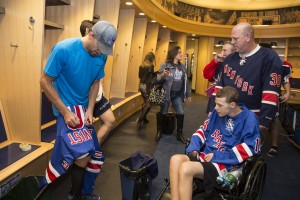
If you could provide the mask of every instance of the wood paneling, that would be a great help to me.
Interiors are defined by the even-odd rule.
[[[143,52],[145,39],[147,23],[147,19],[145,18],[135,18],[133,32],[132,38],[133,38],[131,46],[129,61],[126,85],[126,92],[138,92],[138,86],[139,82],[138,73],[140,64],[143,62]]]
[[[184,64],[185,64],[185,59],[186,49],[186,45],[187,37],[186,33],[178,32],[177,32],[173,34],[173,40],[177,41],[177,43],[173,45],[178,46],[180,47],[182,52],[182,56],[181,63]]]
[[[0,31],[0,57],[1,63],[0,67],[1,71],[0,76],[0,96],[2,100],[5,113],[12,140],[18,140],[30,142],[40,142],[40,124],[38,123],[40,118],[40,92],[39,81],[41,70],[42,51],[44,23],[44,10],[45,2],[38,0],[28,0],[18,1],[2,0],[1,5],[6,8],[6,14],[0,16],[0,22],[1,26]],[[30,15],[35,19],[35,23],[31,24],[29,20]]]
[[[94,14],[100,16],[100,20],[104,20],[108,21],[112,24],[117,28],[119,15],[120,1],[121,0],[95,0],[95,5]],[[108,99],[110,98],[110,92],[111,82],[112,72],[113,60],[113,56],[108,56],[108,58],[105,67],[105,75],[103,83],[103,88],[105,97]],[[117,39],[118,41],[118,36]]]
[[[156,54],[155,52],[156,58],[156,62],[155,71],[159,70],[160,65],[164,62],[165,62],[169,46],[170,32],[171,32],[170,29],[164,28],[162,28],[160,29],[159,30],[157,43]]]
[[[143,52],[143,59],[148,52],[152,52],[155,53],[157,42],[159,27],[160,26],[156,23],[148,23],[147,26],[145,41]]]
[[[208,84],[208,80],[203,78],[203,70],[206,65],[211,61],[212,57],[213,48],[214,42],[214,38],[212,37],[200,37],[199,40],[199,45],[198,60],[197,75],[195,89],[196,89],[196,93],[203,95],[206,95],[206,93],[204,92],[207,88]]]
[[[71,4],[62,6],[47,6],[45,15],[46,21],[48,20],[64,26],[63,30],[59,29],[55,29],[45,30],[45,40],[43,60],[42,64],[42,68],[43,68],[50,53],[54,45],[58,42],[68,38],[81,37],[79,29],[80,25],[83,20],[93,20],[93,16],[94,6],[95,0],[87,0],[83,1],[79,0],[71,0]]]
[[[135,10],[132,9],[120,10],[118,32],[118,37],[115,44],[114,60],[112,74],[112,79],[110,93],[110,97],[116,97],[121,98],[125,97],[125,92],[127,75],[129,59],[133,29]]]

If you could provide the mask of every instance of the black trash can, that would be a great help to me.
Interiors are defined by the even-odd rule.
[[[163,125],[162,123],[161,132],[164,134],[173,134],[175,129],[176,129],[176,117],[175,113],[171,112],[169,112],[169,113],[165,115],[165,119]]]
[[[125,160],[120,161],[119,165],[121,181],[122,196],[122,200],[150,200],[150,192],[152,181],[158,174],[157,160],[154,158],[141,152],[136,152],[128,158],[124,159]]]

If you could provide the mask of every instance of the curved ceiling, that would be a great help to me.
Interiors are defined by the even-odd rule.
[[[217,9],[232,10],[260,10],[273,9],[291,7],[299,6],[300,4],[300,0],[178,0],[178,1],[197,6],[201,7]]]

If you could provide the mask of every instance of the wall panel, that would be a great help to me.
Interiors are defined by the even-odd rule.
[[[108,21],[114,25],[116,29],[118,25],[119,12],[120,6],[120,0],[96,0],[95,3],[94,14],[96,14],[100,16],[100,20],[104,20]],[[108,56],[108,58],[105,67],[105,75],[103,83],[104,94],[107,99],[111,98],[110,97],[111,78],[112,76],[113,56]],[[118,41],[118,36],[117,39]]]
[[[111,80],[111,84],[110,97],[125,98],[125,92],[127,75],[129,59],[133,29],[135,10],[131,9],[120,10],[119,20],[118,33],[118,37],[115,45],[114,60]]]
[[[203,78],[203,70],[206,65],[210,62],[213,57],[212,54],[213,50],[214,38],[212,37],[200,37],[199,40],[199,45],[198,62],[197,75],[196,79],[196,83],[195,87],[196,93],[203,95],[206,95],[205,90],[207,89],[208,85],[208,80]]]
[[[169,46],[170,33],[171,33],[170,29],[162,28],[163,29],[159,29],[157,44],[156,53],[155,52],[156,58],[156,62],[155,71],[159,70],[160,65],[165,62],[166,59]]]
[[[143,62],[143,53],[145,38],[147,23],[147,19],[145,18],[135,18],[133,32],[132,38],[133,38],[131,46],[129,62],[128,69],[126,87],[126,92],[138,92],[138,86],[139,82],[138,73],[140,64]]]
[[[144,48],[143,53],[143,59],[148,52],[152,52],[155,53],[157,42],[159,28],[159,24],[155,23],[148,23],[146,33]]]

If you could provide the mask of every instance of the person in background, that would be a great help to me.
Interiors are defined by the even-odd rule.
[[[205,191],[207,195],[207,199],[222,199],[219,195],[216,190],[218,186],[216,180],[218,176],[223,176],[227,173],[240,168],[243,161],[252,156],[260,155],[260,137],[258,120],[256,115],[242,104],[239,104],[239,95],[235,88],[229,87],[224,87],[217,92],[215,100],[216,104],[215,108],[212,112],[196,132],[192,136],[190,143],[186,150],[186,155],[178,154],[171,157],[170,164],[170,176],[171,200],[177,200],[192,199],[192,193],[193,179],[198,178],[203,180]]]
[[[152,80],[154,76],[155,54],[152,52],[148,52],[145,57],[143,63],[140,65],[139,70],[139,77],[140,81],[139,86],[139,91],[140,91],[143,98],[144,102],[141,113],[137,121],[137,128],[141,130],[142,123],[147,123],[149,122],[146,117],[151,108],[151,104],[149,101],[149,95],[150,93]]]
[[[206,90],[209,97],[208,103],[207,106],[206,113],[208,113],[214,108],[210,108],[210,106],[212,106],[211,100],[212,102],[212,98],[211,96],[215,86],[220,79],[221,71],[221,67],[219,67],[223,61],[227,56],[233,52],[234,52],[234,48],[230,41],[229,42],[225,42],[225,43],[222,47],[221,53],[215,55],[214,59],[212,59],[210,63],[205,66],[203,70],[203,75],[205,79],[207,79],[212,83],[210,87]]]
[[[92,126],[94,105],[99,87],[99,81],[104,75],[104,67],[99,67],[99,54],[112,55],[113,47],[117,34],[115,27],[107,21],[99,21],[93,26],[92,30],[85,36],[81,38],[73,38],[64,40],[56,44],[48,58],[40,80],[41,87],[48,98],[52,102],[54,115],[57,116],[57,137],[48,167],[39,188],[51,183],[66,172],[70,168],[72,187],[71,192],[68,196],[68,199],[91,199],[95,200],[101,199],[92,193],[97,175],[99,174],[104,161],[104,157],[99,145],[96,133]],[[85,176],[88,172],[90,172],[90,176]]]
[[[96,103],[94,107],[93,117],[99,117],[102,123],[97,132],[97,135],[99,143],[100,144],[104,141],[109,132],[113,127],[115,123],[115,117],[111,109],[111,105],[108,100],[104,97],[103,90],[103,78],[102,78],[99,83],[99,89],[96,100]],[[82,36],[83,37],[87,35],[88,33],[92,31],[93,24],[94,26],[96,22],[89,20],[83,20],[80,26],[80,32]],[[102,55],[98,55],[100,64],[103,69],[103,71],[107,60],[107,55],[105,54],[100,54]]]
[[[159,71],[157,75],[157,83],[163,83],[163,88],[165,89],[166,93],[164,102],[161,106],[160,112],[157,116],[157,128],[156,141],[160,140],[161,134],[161,127],[165,122],[166,114],[168,113],[168,109],[171,103],[176,113],[177,123],[177,139],[183,143],[187,143],[183,135],[184,111],[183,102],[191,102],[191,95],[187,80],[186,69],[184,65],[179,62],[182,58],[182,52],[180,46],[176,46],[171,48],[168,52],[166,62],[161,65]]]
[[[260,126],[260,130],[264,132],[270,125],[275,116],[277,109],[277,104],[280,92],[282,69],[283,71],[282,62],[277,53],[272,49],[260,47],[255,41],[254,36],[254,29],[249,23],[243,22],[238,24],[232,29],[231,36],[231,42],[235,48],[236,52],[228,55],[221,65],[221,69],[222,73],[220,79],[215,88],[213,94],[213,99],[215,96],[217,91],[223,87],[228,86],[234,87],[238,91],[240,98],[240,102],[244,104],[250,110],[256,113],[258,116]]]
[[[267,154],[267,156],[272,157],[276,157],[278,154],[278,142],[280,127],[279,113],[277,112],[276,116],[272,122],[270,127],[269,128],[268,132],[270,133],[271,137],[271,147]],[[283,65],[283,72],[281,82],[282,80],[282,85],[285,91],[285,94],[283,95],[280,94],[278,105],[281,103],[287,102],[290,96],[291,85],[290,84],[290,79],[292,71],[292,68],[290,64],[285,61],[284,61],[282,67]],[[272,47],[270,44],[266,43],[260,43],[259,45],[263,47],[272,49]]]

